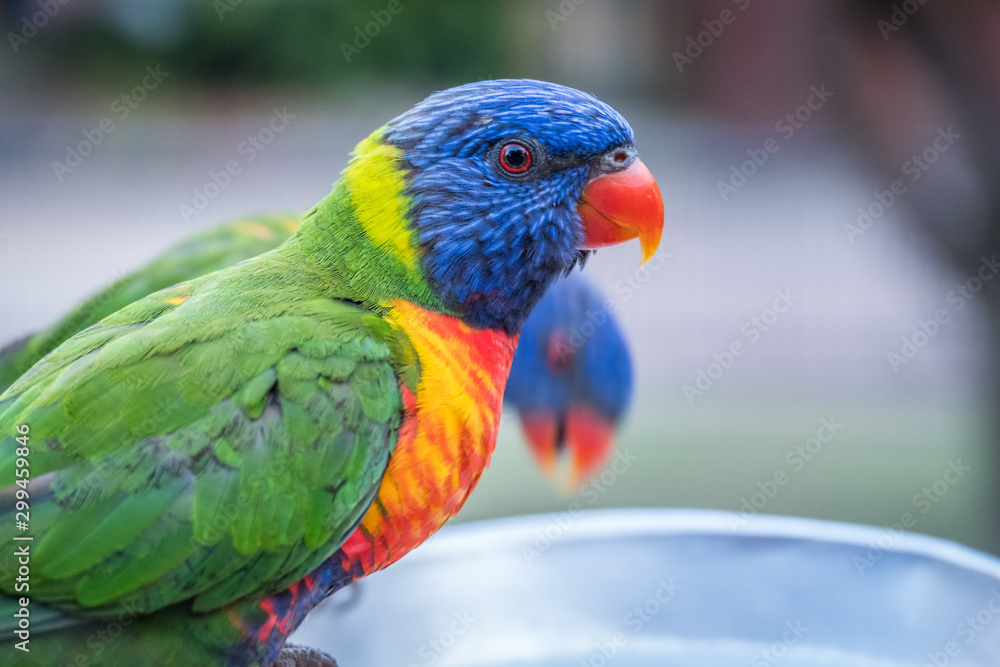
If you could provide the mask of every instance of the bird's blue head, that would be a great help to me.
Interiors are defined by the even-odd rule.
[[[638,159],[632,129],[619,113],[590,94],[554,84],[530,80],[494,80],[469,84],[435,93],[386,125],[358,149],[358,156],[389,150],[400,178],[401,217],[409,240],[402,244],[386,230],[368,231],[371,236],[384,236],[413,268],[445,308],[473,326],[515,332],[554,279],[580,263],[591,249],[639,237],[646,259],[654,252],[662,229],[663,207],[654,179]],[[367,208],[383,206],[373,197]]]

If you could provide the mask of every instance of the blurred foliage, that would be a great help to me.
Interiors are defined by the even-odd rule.
[[[37,55],[68,79],[86,78],[88,85],[132,79],[135,71],[155,62],[177,77],[196,84],[272,84],[313,87],[331,86],[379,75],[408,80],[471,80],[484,78],[502,68],[509,13],[499,3],[417,2],[413,0],[329,1],[303,0],[292,2],[253,0],[150,0],[139,13],[128,3],[95,4],[92,8],[61,19],[62,29],[45,31],[45,38],[31,44]],[[32,2],[24,2],[6,22],[15,26],[38,8]]]

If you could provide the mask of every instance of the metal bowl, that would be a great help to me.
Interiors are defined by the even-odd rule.
[[[1000,666],[1000,560],[944,540],[906,533],[901,526],[881,528],[760,515],[742,521],[734,514],[714,511],[637,509],[594,511],[511,518],[450,527],[395,566],[337,594],[309,616],[292,640],[328,650],[345,667],[465,666],[630,667],[649,665],[788,667]]]

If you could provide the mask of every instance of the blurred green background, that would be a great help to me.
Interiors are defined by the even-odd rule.
[[[505,416],[494,462],[459,519],[612,506],[708,507],[731,511],[736,532],[759,511],[890,526],[908,511],[917,517],[912,530],[999,552],[997,494],[1000,371],[996,344],[1000,298],[990,261],[1000,242],[1000,66],[1000,8],[984,0],[946,3],[747,0],[516,0],[511,2],[180,0],[3,1],[0,54],[0,341],[46,326],[69,307],[193,232],[250,212],[308,208],[328,191],[356,141],[433,90],[484,78],[537,77],[592,91],[624,113],[635,126],[640,151],[662,187],[667,213],[660,269],[638,274],[636,247],[601,251],[586,270],[619,307],[637,370],[637,399],[618,439],[623,463],[574,495],[561,495],[535,471],[511,414]],[[242,170],[192,215],[183,213],[228,160],[238,160]],[[249,158],[239,147],[266,127],[277,109],[292,120]],[[767,312],[779,289],[794,296],[793,306],[774,320]],[[812,442],[824,420],[843,426],[826,442]],[[748,350],[730,363],[720,361],[734,340]],[[716,375],[694,395],[700,373]],[[928,324],[941,309],[949,318],[935,328]]]

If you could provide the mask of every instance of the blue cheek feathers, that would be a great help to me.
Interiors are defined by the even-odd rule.
[[[472,326],[516,332],[552,281],[577,263],[583,255],[576,249],[583,233],[576,207],[590,172],[589,160],[612,147],[633,142],[632,130],[618,113],[589,94],[553,84],[527,80],[482,81],[435,94],[386,126],[385,141],[402,149],[407,173],[407,194],[412,202],[409,217],[417,231],[424,268],[435,291],[447,305]],[[541,151],[523,179],[501,174],[491,157],[499,142],[524,136]]]

